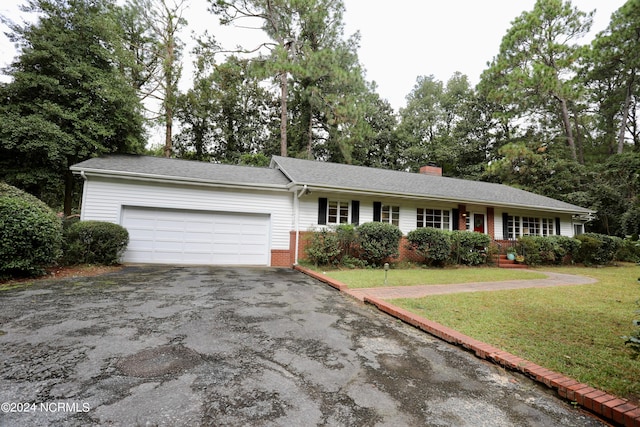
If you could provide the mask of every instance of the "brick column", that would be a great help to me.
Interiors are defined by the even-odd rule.
[[[459,204],[458,207],[459,212],[458,217],[458,229],[461,230],[466,230],[466,217],[462,215],[466,213],[466,205]]]

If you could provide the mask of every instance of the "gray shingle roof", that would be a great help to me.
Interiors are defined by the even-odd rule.
[[[270,168],[227,165],[204,162],[131,155],[110,155],[84,161],[71,167],[71,171],[83,171],[110,175],[179,181],[286,189],[293,184],[332,190],[337,190],[394,196],[415,197],[471,204],[475,203],[496,206],[518,207],[579,214],[590,214],[591,210],[533,193],[500,184],[490,183],[349,165],[273,156]]]
[[[71,167],[72,171],[98,172],[116,175],[135,176],[142,178],[159,178],[180,181],[192,181],[206,183],[222,183],[226,184],[277,187],[285,189],[290,181],[279,171],[271,168],[240,166],[176,159],[130,155],[110,155],[84,161]]]
[[[332,189],[352,190],[394,195],[400,195],[454,201],[462,203],[478,203],[499,206],[523,207],[586,214],[594,211],[554,199],[504,185],[499,184],[406,172],[386,170],[359,166],[303,160],[285,157],[273,156],[272,165],[277,165],[289,179],[297,184]]]

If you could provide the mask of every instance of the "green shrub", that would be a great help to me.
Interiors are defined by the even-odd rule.
[[[518,252],[525,257],[525,262],[529,265],[547,265],[560,264],[573,258],[580,245],[580,241],[570,237],[553,235],[554,236],[524,236],[518,239]]]
[[[314,263],[316,267],[320,265],[324,266],[327,265],[337,264],[341,253],[340,242],[336,233],[327,228],[316,231],[312,231],[306,234],[306,239],[305,252],[310,261]]]
[[[586,233],[576,237],[581,243],[576,253],[576,261],[589,265],[607,265],[614,261],[617,252],[622,245],[622,239],[618,237],[605,235],[594,233]]]
[[[356,228],[357,234],[357,241],[359,248],[360,258],[370,264],[379,265],[385,260],[389,258],[393,258],[399,256],[399,244],[402,237],[402,233],[398,227],[389,223],[375,222],[371,222],[362,224]]]
[[[637,238],[637,236],[632,236],[632,237],[623,239],[622,243],[615,256],[615,259],[619,261],[633,262],[640,263],[640,242]]]
[[[349,224],[343,224],[335,227],[335,231],[338,241],[341,253],[340,254],[340,261],[342,262],[344,258],[349,258],[350,262],[355,258],[357,258],[357,237],[356,226]]]
[[[550,236],[548,237],[553,243],[555,253],[556,257],[556,264],[562,264],[567,260],[572,261],[579,248],[581,243],[580,240],[571,237],[554,235],[556,236]],[[565,257],[570,257],[568,259]]]
[[[443,265],[450,256],[452,247],[450,235],[450,232],[429,227],[424,228],[418,228],[408,233],[407,238],[411,249],[424,258],[426,263],[430,265]]]
[[[97,221],[78,221],[69,226],[65,234],[65,248],[64,261],[68,264],[97,264],[110,265],[117,264],[129,241],[129,236],[127,230],[121,226],[113,223]]]
[[[62,236],[62,222],[46,204],[35,197],[5,183],[0,182],[0,277],[29,276],[44,274],[44,267],[54,264],[61,254]]]
[[[450,235],[451,241],[451,261],[456,264],[477,265],[487,263],[487,253],[491,240],[488,235],[480,233],[471,233],[467,231],[459,231],[452,231]]]

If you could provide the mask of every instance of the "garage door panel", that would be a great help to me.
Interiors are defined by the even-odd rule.
[[[238,213],[228,213],[132,207],[123,207],[122,224],[129,230],[130,242],[123,258],[125,262],[192,264],[266,265],[269,263],[269,216]]]

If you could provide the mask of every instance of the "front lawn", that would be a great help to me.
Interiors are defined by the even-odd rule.
[[[632,320],[638,318],[636,301],[640,298],[640,266],[629,264],[620,267],[592,268],[567,267],[563,268],[547,267],[543,269],[557,272],[590,276],[599,280],[596,284],[551,288],[536,288],[517,290],[465,293],[433,296],[415,299],[396,299],[392,303],[424,317],[455,329],[460,332],[599,389],[637,402],[640,396],[640,358],[632,360],[632,353],[620,337],[633,332]]]
[[[477,268],[433,269],[393,269],[388,271],[387,284],[384,283],[384,271],[380,269],[327,270],[323,270],[323,274],[346,284],[351,288],[363,288],[389,286],[402,286],[448,284],[528,279],[547,278],[543,273],[490,267],[479,267]]]

